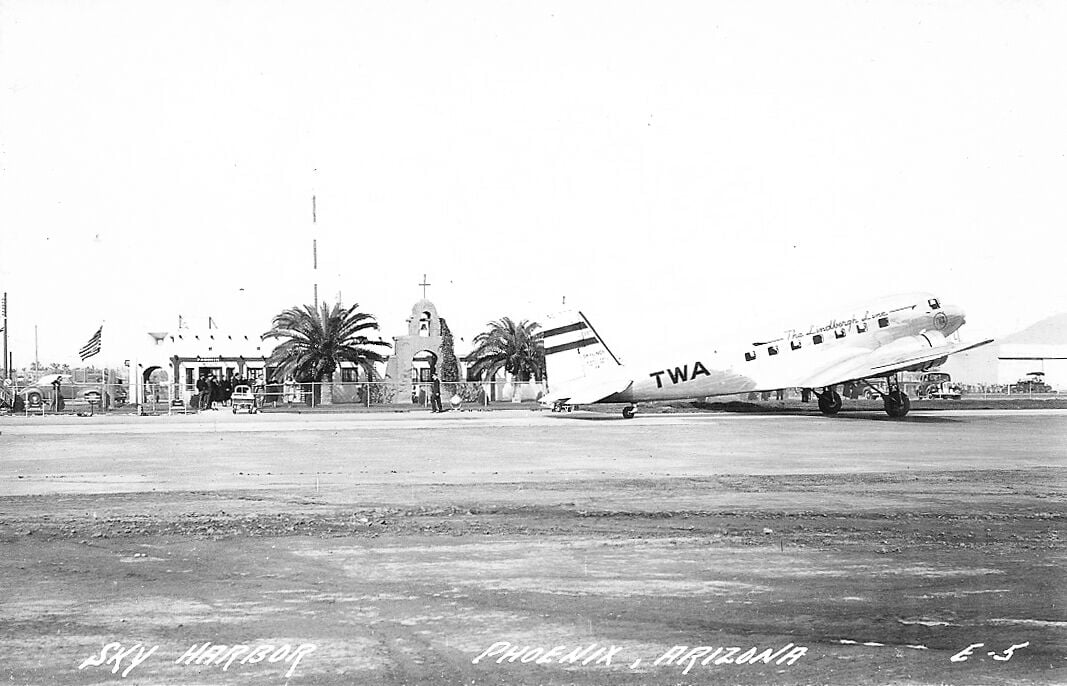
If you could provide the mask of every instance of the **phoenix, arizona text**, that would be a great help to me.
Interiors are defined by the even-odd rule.
[[[501,641],[493,644],[472,660],[475,665],[481,662],[553,664],[593,666],[610,666],[614,664],[623,664],[635,670],[643,665],[643,659],[632,655],[623,656],[623,646],[591,644],[587,646],[572,647],[563,645],[551,647],[517,645]],[[696,646],[675,645],[654,659],[652,667],[679,667],[686,675],[694,666],[762,664],[791,665],[807,653],[807,648],[789,643],[780,648]]]

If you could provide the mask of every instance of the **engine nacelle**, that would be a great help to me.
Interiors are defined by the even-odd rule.
[[[927,331],[916,335],[898,339],[887,345],[880,351],[889,354],[897,354],[903,357],[909,356],[920,356],[932,350],[948,346],[948,342],[944,335],[936,331]],[[946,361],[947,355],[934,360],[919,362],[903,370],[905,371],[926,371],[942,364]]]
[[[918,335],[917,338],[921,341],[925,342],[930,348],[936,348],[946,345],[947,339],[941,332],[935,331],[927,331]]]
[[[945,363],[947,360],[947,356],[944,356],[935,360],[918,364],[908,368],[904,371],[915,372],[922,372],[929,371],[938,367]]]
[[[946,355],[935,360],[929,363],[925,369],[928,370],[937,368],[944,364],[947,360],[948,356]]]

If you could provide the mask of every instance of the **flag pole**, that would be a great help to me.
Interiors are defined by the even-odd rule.
[[[100,407],[101,414],[106,413],[109,405],[107,393],[107,370],[105,364],[101,372],[101,384]],[[102,328],[106,320],[103,320],[100,327],[101,335],[100,347],[102,352]]]

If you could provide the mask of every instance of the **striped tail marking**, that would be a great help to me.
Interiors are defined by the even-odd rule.
[[[553,367],[557,370],[554,378],[558,380],[584,376],[589,372],[607,366],[618,366],[621,364],[581,311],[569,311],[556,314],[547,318],[548,327],[538,334],[545,346],[546,364],[549,368],[549,377],[553,379]]]

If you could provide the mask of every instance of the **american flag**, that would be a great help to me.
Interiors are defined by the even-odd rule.
[[[79,350],[79,354],[82,361],[83,361],[97,354],[101,351],[102,333],[102,325],[91,337],[87,343]]]

